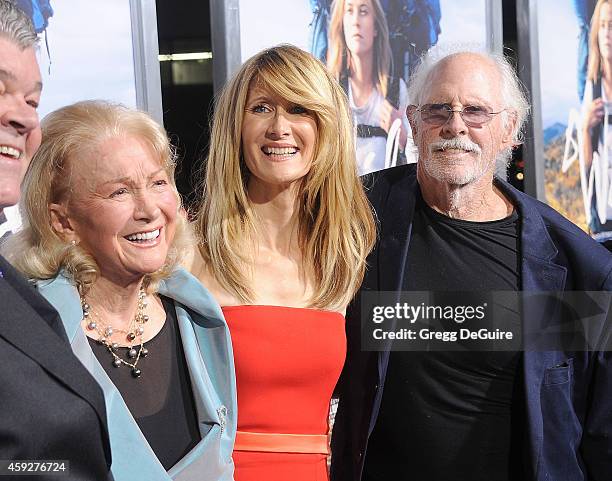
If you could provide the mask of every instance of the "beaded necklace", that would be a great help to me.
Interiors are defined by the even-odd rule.
[[[131,373],[134,378],[140,377],[142,373],[140,368],[137,367],[139,361],[148,355],[148,349],[144,347],[143,337],[145,330],[145,323],[149,321],[149,316],[144,313],[147,303],[144,287],[141,286],[139,292],[136,313],[128,326],[127,330],[114,328],[113,326],[104,323],[96,311],[87,303],[84,295],[80,296],[81,304],[83,312],[83,319],[86,323],[86,328],[91,331],[96,331],[99,335],[98,342],[105,346],[112,356],[112,365],[116,368],[126,365],[131,368]],[[125,333],[128,347],[126,358],[121,357],[119,353],[119,344],[111,340],[113,333]]]

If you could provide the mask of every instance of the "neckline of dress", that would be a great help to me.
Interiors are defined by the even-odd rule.
[[[277,305],[265,304],[238,304],[240,305],[223,306],[221,307],[222,311],[249,308],[269,308],[274,309],[293,310],[297,310],[317,312],[333,315],[340,315],[344,320],[344,315],[340,312],[321,309],[317,308],[299,307]]]

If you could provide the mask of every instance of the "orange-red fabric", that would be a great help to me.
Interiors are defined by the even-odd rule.
[[[280,452],[285,453],[308,453],[329,454],[327,435],[297,434],[260,433],[237,431],[236,436],[234,450],[240,451]]]
[[[328,413],[330,399],[343,365],[346,351],[346,342],[343,316],[337,313],[312,309],[292,308],[277,306],[233,306],[222,308],[230,329],[235,357],[238,404],[238,432],[310,435],[326,435],[328,430]],[[235,481],[323,481],[327,480],[326,455],[321,453],[307,453],[234,450]]]

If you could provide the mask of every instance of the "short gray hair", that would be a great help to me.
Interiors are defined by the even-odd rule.
[[[31,20],[13,1],[7,0],[0,0],[0,38],[4,38],[14,43],[23,50],[36,46],[38,42],[38,38]]]
[[[518,77],[513,66],[505,56],[485,51],[477,50],[443,51],[433,48],[423,56],[420,63],[414,71],[410,79],[408,91],[410,101],[417,105],[421,103],[432,73],[440,62],[450,57],[463,54],[473,54],[478,55],[491,62],[495,65],[501,77],[501,92],[504,108],[515,113],[516,123],[513,134],[513,140],[518,143],[522,141],[524,128],[530,108],[525,89]],[[501,117],[507,122],[508,114]]]

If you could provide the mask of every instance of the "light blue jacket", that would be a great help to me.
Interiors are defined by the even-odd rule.
[[[177,480],[182,481],[232,481],[234,466],[231,458],[237,425],[236,383],[230,334],[219,305],[197,279],[182,269],[177,269],[171,277],[161,282],[158,293],[174,300],[180,333],[191,381],[202,440],[185,456],[167,472],[157,458],[132,416],[120,394],[93,353],[80,324],[83,315],[79,295],[72,282],[61,274],[51,280],[38,282],[37,286],[41,294],[57,309],[60,314],[73,351],[103,389],[105,398],[112,456],[112,473],[116,481],[132,481],[136,480],[159,481]]]

